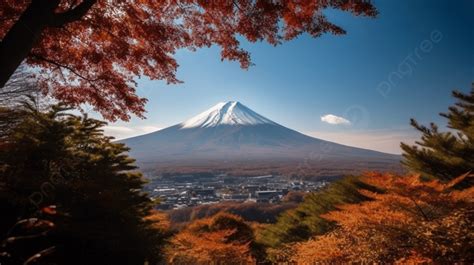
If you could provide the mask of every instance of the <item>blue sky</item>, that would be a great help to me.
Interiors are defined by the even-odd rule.
[[[133,118],[131,122],[110,124],[106,132],[119,138],[141,134],[176,124],[201,112],[222,101],[234,100],[239,101],[259,113],[285,126],[313,136],[346,144],[399,154],[399,141],[411,142],[419,136],[408,124],[412,116],[422,123],[435,122],[444,126],[444,120],[437,115],[454,102],[450,96],[452,88],[468,92],[474,79],[474,19],[472,15],[474,1],[449,1],[427,0],[383,1],[373,1],[380,13],[377,19],[355,17],[350,14],[330,10],[326,12],[333,22],[347,30],[347,35],[339,36],[327,35],[314,39],[305,35],[276,47],[263,43],[250,44],[244,41],[241,45],[251,53],[254,66],[247,70],[242,70],[236,62],[221,61],[217,47],[191,52],[184,50],[175,54],[180,66],[177,75],[185,84],[168,85],[160,81],[150,81],[142,77],[138,83],[138,94],[148,98],[146,120]],[[332,124],[322,121],[321,117],[329,114],[346,119],[351,124]]]

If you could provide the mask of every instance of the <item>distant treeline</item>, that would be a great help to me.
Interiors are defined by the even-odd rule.
[[[170,176],[188,174],[207,176],[222,174],[226,174],[232,176],[244,176],[249,177],[265,175],[280,175],[294,178],[315,179],[339,177],[346,175],[357,175],[367,171],[387,171],[402,174],[407,172],[398,164],[373,162],[349,161],[342,163],[329,160],[312,160],[308,155],[308,160],[304,161],[299,160],[289,161],[249,161],[244,163],[240,162],[234,162],[231,164],[226,164],[209,161],[205,163],[197,165],[191,164],[187,165],[181,162],[174,162],[155,164],[137,164],[146,175],[155,175]]]
[[[288,210],[295,208],[298,204],[295,202],[285,202],[280,204],[258,203],[223,202],[223,203],[203,205],[168,211],[170,224],[175,227],[180,227],[190,222],[209,217],[211,217],[221,212],[227,212],[242,217],[245,221],[263,223],[275,223],[280,214]]]

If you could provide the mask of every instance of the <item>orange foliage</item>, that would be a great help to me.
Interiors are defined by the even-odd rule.
[[[220,46],[222,59],[239,61],[243,69],[251,65],[249,53],[241,48],[238,37],[242,36],[251,42],[264,41],[276,45],[285,40],[290,40],[305,32],[315,37],[325,33],[344,34],[344,30],[328,21],[321,10],[330,8],[347,11],[356,15],[375,16],[377,12],[371,3],[363,0],[291,1],[241,0],[216,1],[188,0],[140,0],[118,1],[92,0],[0,0],[0,7],[0,37],[5,45],[0,45],[1,62],[11,55],[13,62],[7,63],[15,69],[24,58],[28,64],[42,69],[39,77],[45,91],[65,102],[78,106],[83,103],[89,103],[109,119],[129,119],[129,114],[143,115],[146,100],[136,95],[134,78],[142,75],[172,83],[180,82],[175,75],[178,64],[174,58],[176,51],[183,48],[194,50],[201,47]],[[13,39],[6,38],[7,34],[14,26],[24,24],[17,33]],[[7,79],[12,73],[0,70],[0,78]],[[26,12],[30,15],[29,19],[21,18]],[[4,50],[8,46],[12,51]]]
[[[163,212],[160,211],[152,210],[150,215],[146,217],[146,220],[152,223],[153,228],[155,228],[162,231],[166,231],[170,230],[171,226],[171,224],[167,214]]]
[[[359,191],[373,200],[359,204],[353,204],[338,206],[339,210],[330,212],[322,217],[338,223],[338,228],[328,234],[320,236],[303,243],[296,244],[282,252],[294,251],[295,255],[291,259],[298,264],[331,263],[337,264],[350,262],[361,263],[392,263],[407,264],[430,263],[446,264],[461,263],[472,263],[474,259],[473,253],[474,241],[473,211],[474,207],[474,187],[458,190],[452,187],[471,176],[464,175],[446,184],[436,181],[427,182],[420,180],[419,176],[411,176],[403,177],[386,174],[371,174],[364,178],[365,182],[379,188],[382,192],[378,193],[363,190]]]
[[[174,236],[167,251],[167,259],[170,264],[254,264],[255,262],[253,255],[252,245],[254,240],[252,229],[240,217],[229,214],[221,213],[211,218],[199,220],[193,223],[181,232]]]

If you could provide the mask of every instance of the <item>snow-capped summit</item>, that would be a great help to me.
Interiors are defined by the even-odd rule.
[[[211,108],[196,116],[180,124],[179,127],[183,129],[194,128],[204,128],[215,127],[221,125],[250,125],[269,124],[276,125],[276,123],[258,114],[239,102],[235,101],[228,101],[219,103]]]

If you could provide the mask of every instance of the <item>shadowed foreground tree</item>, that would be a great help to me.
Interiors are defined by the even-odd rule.
[[[422,133],[421,141],[416,141],[417,145],[412,146],[402,143],[401,147],[404,151],[403,155],[404,159],[403,164],[410,169],[427,177],[448,181],[458,176],[474,169],[474,83],[469,94],[464,94],[454,90],[453,95],[458,101],[454,106],[450,107],[448,113],[441,113],[440,115],[448,119],[448,127],[453,131],[444,132],[440,132],[437,125],[433,123],[428,127],[420,125],[412,118],[411,125]]]
[[[156,214],[152,212],[153,204],[141,190],[144,182],[140,173],[135,171],[134,161],[124,153],[128,150],[121,144],[111,142],[111,138],[103,135],[101,129],[104,123],[93,119],[67,114],[68,109],[56,104],[46,111],[38,111],[31,103],[22,108],[0,110],[14,116],[19,120],[11,130],[2,132],[0,155],[0,192],[2,211],[0,238],[8,238],[2,242],[0,253],[9,253],[2,256],[2,264],[21,264],[34,254],[48,251],[43,258],[54,264],[144,264],[145,260],[155,265],[160,258],[161,250],[165,239],[164,230],[157,222]],[[32,233],[26,229],[12,234],[12,227],[26,227],[35,228],[34,238],[23,237]],[[15,225],[20,220],[33,220],[25,222]],[[30,218],[42,218],[39,222]]]
[[[305,32],[316,38],[324,33],[345,34],[344,30],[328,21],[322,10],[329,8],[347,11],[353,14],[374,17],[378,12],[368,0],[330,0],[326,1],[310,0],[306,1],[292,0],[219,0],[213,1],[191,0],[165,0],[161,1],[147,0],[117,1],[95,0],[0,0],[0,88],[4,85],[23,60],[29,65],[37,67],[41,70],[38,77],[44,91],[66,103],[78,106],[83,103],[89,103],[107,119],[129,119],[130,114],[142,116],[146,100],[135,95],[135,78],[142,75],[154,79],[165,80],[169,83],[179,82],[175,75],[178,65],[173,56],[178,49],[186,48],[192,50],[213,45],[221,46],[221,59],[238,60],[244,69],[251,65],[249,53],[240,48],[239,37],[243,37],[251,42],[266,41],[273,45],[292,39]]]

